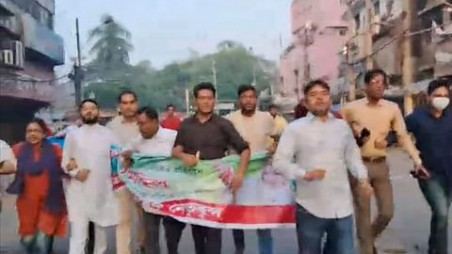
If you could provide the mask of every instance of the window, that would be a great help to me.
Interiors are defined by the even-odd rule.
[[[359,31],[361,26],[361,22],[360,15],[358,14],[354,17],[355,23],[355,27],[357,31]]]
[[[34,0],[11,0],[14,4],[18,6],[21,10],[29,14],[41,24],[47,27],[52,30],[53,30],[53,17],[52,13],[45,8],[36,1]]]
[[[380,1],[375,1],[374,4],[373,9],[374,7],[374,14],[376,15],[380,15]]]

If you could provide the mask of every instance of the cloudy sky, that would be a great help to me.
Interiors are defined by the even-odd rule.
[[[79,17],[80,21],[82,48],[83,55],[87,55],[89,48],[87,41],[87,31],[98,24],[102,15],[108,13],[112,15],[132,33],[132,42],[135,48],[131,56],[132,63],[142,60],[150,60],[154,67],[160,68],[171,62],[187,59],[191,50],[204,54],[214,51],[218,43],[226,39],[238,41],[248,47],[252,47],[255,53],[276,61],[281,51],[290,41],[290,6],[291,0],[57,0],[56,21],[56,31],[65,39],[66,53],[68,59],[76,55],[75,31],[75,18]],[[282,48],[280,41],[281,36]]]

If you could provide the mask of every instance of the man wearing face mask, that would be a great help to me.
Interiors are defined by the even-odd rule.
[[[448,254],[448,216],[452,200],[452,111],[448,108],[450,101],[450,80],[435,80],[430,83],[427,91],[429,104],[416,110],[406,118],[406,123],[408,131],[412,133],[416,140],[416,145],[420,152],[425,168],[420,168],[412,172],[413,176],[418,178],[420,188],[432,211],[431,228],[429,242],[429,254]]]

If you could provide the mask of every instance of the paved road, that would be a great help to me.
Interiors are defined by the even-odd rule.
[[[384,234],[378,242],[378,246],[381,253],[426,253],[426,244],[428,236],[430,215],[429,209],[422,197],[416,182],[408,176],[408,172],[412,164],[405,153],[398,150],[394,150],[390,152],[389,162],[391,167],[395,196],[395,201],[396,209],[394,219]],[[0,253],[10,254],[15,253],[21,253],[18,243],[18,239],[16,234],[17,222],[13,206],[14,202],[13,198],[8,198],[4,206],[4,210],[0,217]],[[295,235],[295,231],[292,229],[273,230],[275,244],[276,254],[297,254],[297,249]],[[184,232],[181,244],[180,251],[181,254],[194,254],[189,227]],[[248,248],[246,254],[252,254],[257,253],[256,248],[256,234],[251,231],[246,233],[247,244]],[[233,253],[233,243],[230,230],[223,233],[224,240],[223,243],[223,249],[225,254]],[[66,239],[56,241],[56,253],[60,254],[67,253],[67,249],[68,243]],[[114,247],[114,241],[113,230],[110,230],[109,243]],[[449,224],[452,225],[452,217],[449,215]],[[110,248],[109,253],[114,253],[114,249]],[[452,246],[450,246],[449,253],[452,253]],[[449,234],[452,235],[452,230],[449,230]]]

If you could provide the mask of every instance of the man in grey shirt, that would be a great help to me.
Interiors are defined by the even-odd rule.
[[[370,196],[371,188],[367,180],[367,171],[361,159],[360,152],[352,133],[346,122],[336,118],[329,112],[332,102],[328,84],[321,80],[311,81],[305,88],[304,92],[309,112],[306,117],[298,119],[290,124],[283,133],[274,158],[274,166],[288,177],[296,180],[297,188],[296,199],[297,205],[296,220],[299,249],[299,254],[321,254],[322,237],[326,232],[327,238],[326,249],[324,253],[345,254],[354,254],[353,219],[353,201],[348,176],[348,171],[359,180],[363,191]]]

